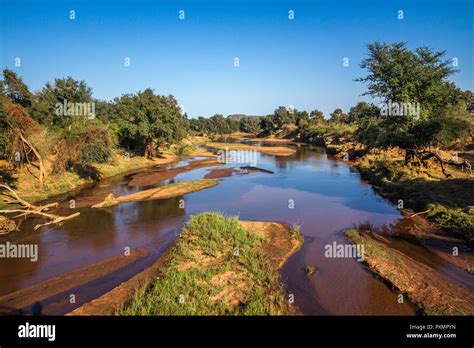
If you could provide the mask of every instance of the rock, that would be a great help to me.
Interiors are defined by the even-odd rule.
[[[0,235],[5,235],[17,230],[17,227],[16,223],[12,220],[11,220],[4,216],[0,216]]]
[[[307,276],[311,276],[313,274],[317,271],[317,268],[316,267],[311,265],[307,265],[305,268],[305,273],[306,271]]]

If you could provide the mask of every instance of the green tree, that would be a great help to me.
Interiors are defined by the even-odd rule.
[[[105,123],[108,123],[113,117],[114,106],[112,102],[107,101],[98,99],[94,99],[93,101],[95,104],[95,108],[96,118],[100,120]]]
[[[5,96],[13,102],[18,104],[26,108],[31,107],[32,103],[32,95],[25,83],[22,80],[16,73],[8,69],[3,69],[3,79],[1,82],[2,89]]]
[[[265,132],[269,134],[271,134],[278,129],[275,123],[274,124],[274,119],[273,115],[268,115],[264,117],[263,117],[260,122],[260,126],[263,130]]]
[[[61,128],[65,128],[70,126],[77,122],[81,124],[84,123],[84,119],[89,115],[78,115],[82,117],[71,116],[67,115],[67,108],[72,103],[93,103],[92,90],[84,81],[78,81],[70,77],[55,79],[54,84],[48,82],[42,90],[35,95],[34,101],[31,112],[32,117],[38,122],[45,125]],[[66,108],[60,109],[65,106]]]
[[[276,126],[279,130],[280,129],[286,124],[295,124],[296,118],[295,120],[294,110],[290,110],[283,106],[279,106],[274,112],[273,118],[273,122]]]
[[[316,123],[321,122],[325,120],[323,112],[317,109],[310,111],[309,117],[312,121],[312,122]]]
[[[380,115],[380,109],[375,105],[370,103],[370,104],[366,102],[358,102],[355,106],[350,108],[347,119],[349,123],[356,123],[361,120],[365,118],[376,117]]]
[[[303,129],[309,122],[309,114],[305,111],[294,110],[294,117],[295,123],[299,129]]]
[[[142,149],[146,158],[153,158],[155,151],[155,141],[158,145],[171,144],[184,138],[186,134],[186,120],[181,114],[181,110],[178,105],[176,99],[172,96],[163,96],[155,95],[152,89],[147,89],[136,94],[126,94],[119,98],[115,98],[114,115],[113,119],[117,126],[120,143],[128,148]]]
[[[458,88],[447,78],[456,71],[450,66],[449,60],[444,60],[445,52],[434,52],[426,47],[421,47],[411,51],[407,48],[405,43],[397,43],[390,45],[383,43],[368,44],[369,55],[361,64],[362,68],[367,69],[369,74],[365,77],[356,80],[367,84],[368,90],[365,94],[381,99],[384,105],[397,104],[419,105],[418,112],[384,116],[379,114],[363,121],[359,128],[359,140],[369,146],[374,146],[386,148],[396,146],[406,150],[405,160],[407,164],[412,162],[415,158],[422,160],[428,146],[446,146],[448,142],[465,135],[469,124],[466,111],[459,104],[461,94]]]
[[[258,133],[262,130],[260,127],[260,118],[258,117],[243,117],[240,121],[240,131],[248,133]]]
[[[189,126],[190,130],[196,134],[201,134],[199,135],[206,134],[207,132],[207,119],[202,116],[197,117],[199,118],[189,119]]]
[[[330,122],[341,123],[348,123],[348,118],[349,120],[348,114],[344,113],[342,109],[338,108],[336,109],[335,109],[333,113],[330,114],[330,117],[331,116],[329,120]]]

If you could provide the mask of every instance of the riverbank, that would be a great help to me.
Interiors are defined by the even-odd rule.
[[[370,183],[378,193],[398,206],[401,212],[406,215],[420,214],[427,219],[449,234],[462,239],[470,244],[474,243],[474,185],[474,174],[470,171],[447,165],[447,171],[451,177],[446,177],[438,163],[434,162],[427,167],[407,167],[404,163],[404,151],[397,149],[374,151],[369,152],[360,144],[354,141],[351,135],[354,130],[349,127],[333,127],[316,131],[306,144],[317,143],[326,148],[326,153],[344,161],[349,165],[358,170],[362,177]],[[236,133],[230,136],[232,139],[258,141],[269,144],[288,145],[302,144],[295,139],[283,139],[272,137],[258,138],[251,134]],[[437,150],[443,159],[449,159],[453,152]],[[218,143],[213,146],[221,149],[226,148],[233,149],[230,144]],[[459,153],[460,159],[469,159],[469,151]],[[266,146],[262,149],[273,148],[275,152],[280,151],[281,146]],[[234,144],[234,148],[244,149],[249,145]]]
[[[474,243],[474,182],[474,173],[451,166],[446,167],[450,177],[446,177],[437,162],[433,162],[428,168],[420,167],[407,167],[404,163],[404,151],[397,149],[374,151],[369,152],[360,144],[355,141],[351,135],[354,130],[349,127],[334,125],[326,129],[314,130],[312,136],[308,136],[307,144],[319,144],[326,149],[326,153],[344,161],[349,165],[358,170],[362,177],[370,183],[378,193],[398,206],[401,212],[406,215],[421,214],[449,234],[461,238],[468,243]],[[216,149],[245,150],[250,149],[267,153],[279,153],[284,156],[283,146],[253,146],[244,144],[226,143],[211,143],[207,145]],[[271,145],[292,145],[301,144],[300,140],[271,137],[258,138],[253,134],[236,133],[228,135],[229,139],[239,140],[258,141]],[[445,151],[438,150],[442,158],[449,159],[452,153]],[[466,155],[470,152],[461,152],[460,157]]]
[[[59,176],[51,175],[47,176],[42,188],[36,179],[24,168],[18,171],[13,173],[8,181],[11,187],[13,187],[19,196],[31,203],[37,203],[48,199],[58,195],[64,194],[89,184],[93,184],[93,180],[82,178],[77,174],[73,172],[65,172]],[[165,155],[161,158],[147,159],[141,156],[135,156],[129,157],[115,151],[111,160],[106,163],[94,165],[101,174],[101,178],[104,179],[128,173],[134,171],[154,166],[164,165],[174,163],[179,161],[179,157],[172,155]],[[45,167],[48,173],[50,172],[51,162],[46,161]],[[0,209],[8,206],[0,202]],[[7,164],[3,163],[4,167]]]
[[[149,255],[149,251],[144,248],[131,249],[128,255],[123,254],[115,256],[50,279],[20,290],[0,296],[0,314],[34,314],[29,312],[33,310],[38,314],[56,314],[60,307],[70,305],[58,300],[49,302],[48,300],[59,296],[66,291],[73,291],[78,288],[126,268],[138,261],[145,258]],[[35,304],[43,303],[36,309],[34,308]],[[69,300],[69,295],[64,296]]]
[[[149,284],[142,285],[135,293],[133,297],[118,313],[124,315],[269,315],[296,314],[297,311],[286,297],[277,271],[283,264],[302,244],[302,239],[297,229],[291,229],[279,223],[263,222],[241,222],[235,218],[226,218],[216,213],[203,213],[191,218],[182,231],[179,239],[159,263],[158,273]]]
[[[391,247],[389,243],[384,242],[384,237],[365,231],[359,231],[352,229],[346,232],[346,236],[355,244],[364,245],[364,261],[370,270],[408,298],[412,302],[419,307],[428,315],[474,315],[474,293],[468,289],[454,282],[425,264],[417,261],[401,252]]]
[[[295,153],[297,151],[291,148],[280,146],[255,146],[238,143],[226,143],[214,142],[205,143],[208,147],[220,150],[237,151],[255,151],[270,155],[281,156],[289,156]]]
[[[148,233],[150,235],[157,236],[156,230],[161,221],[164,221],[163,216],[167,217],[167,214],[160,215],[162,204],[153,204],[145,205],[149,208],[154,210],[148,214],[149,219],[145,225],[143,222],[147,215],[141,214],[139,218],[126,220],[126,224],[120,225],[115,225],[115,222],[120,220],[111,221],[114,225],[110,224],[110,228],[106,228],[108,226],[108,220],[102,219],[104,215],[112,215],[108,210],[85,210],[84,213],[85,218],[81,221],[78,220],[77,226],[74,224],[69,225],[65,231],[68,236],[73,235],[74,238],[81,238],[81,245],[87,246],[84,252],[88,253],[90,248],[93,248],[97,244],[93,238],[102,238],[106,234],[108,230],[113,231],[111,234],[111,240],[117,240],[116,234],[124,233],[120,238],[126,237],[126,238],[130,237],[135,242],[142,232],[142,234]],[[422,218],[423,214],[412,218],[417,228],[410,231],[410,235],[406,236],[407,240],[411,239],[419,241],[422,243],[426,241],[433,241],[437,245],[432,245],[431,247],[441,252],[446,256],[449,256],[448,253],[454,246],[459,246],[460,256],[454,257],[452,254],[450,262],[454,263],[463,258],[466,254],[467,249],[462,248],[462,244],[455,240],[446,240],[441,234],[436,236],[435,240],[432,234],[426,234],[426,229],[424,225],[420,225],[419,219],[426,221]],[[122,298],[123,295],[128,302],[129,296],[133,295],[134,289],[142,284],[142,281],[132,286],[127,281],[128,278],[124,278],[123,282],[130,287],[122,294],[119,297],[115,291],[113,290],[104,295],[105,297],[100,296],[101,302],[92,302],[97,304],[97,314],[101,314],[100,309],[106,306],[110,309],[110,307],[117,308],[112,305],[115,298]],[[85,199],[88,203],[93,200],[91,197],[98,198],[95,203],[102,201],[110,191],[121,192],[116,195],[123,194],[125,195],[136,190],[127,188],[127,183],[133,176],[127,177],[127,182],[121,182],[120,186],[124,188],[123,190],[116,190],[112,187],[105,187],[105,185],[97,185],[97,188],[92,191],[87,193]],[[303,269],[309,264],[313,264],[319,266],[323,263],[319,262],[309,262],[305,260],[300,268],[301,272],[304,276],[305,281],[310,281],[316,284],[316,286],[320,286],[326,288],[331,287],[330,283],[334,280],[332,278],[324,279],[324,271],[320,272],[320,276],[316,275],[316,277],[307,277]],[[323,160],[328,163],[335,165],[333,160],[327,160],[326,156],[322,156],[309,150],[303,149],[298,154],[298,156],[293,156],[286,160],[290,161],[297,157],[301,161],[304,156],[308,155],[311,159],[316,158],[319,160]],[[356,264],[353,271],[357,274],[357,270],[364,274],[358,274],[357,280],[352,280],[350,281],[360,282],[364,275],[370,279],[364,281],[377,283],[377,286],[383,287],[386,291],[390,291],[376,279],[375,279],[358,264]],[[320,180],[314,180],[314,173],[312,170],[307,177],[303,177],[303,181],[309,183],[305,190],[312,189]],[[223,209],[224,204],[221,201],[216,203],[214,197],[213,202],[200,201],[206,203],[206,209],[211,209],[216,210]],[[380,308],[390,307],[392,302],[394,307],[401,307],[396,304],[396,299],[392,299],[387,293],[382,292],[387,299],[383,305],[380,305]],[[101,227],[101,233],[88,236],[83,231],[95,231],[97,226],[93,226],[99,221],[103,222],[105,227]],[[321,211],[315,208],[317,200],[307,208],[307,214],[317,214]],[[129,277],[137,278],[133,277],[133,274],[137,274],[139,280],[143,275],[142,273],[139,277],[137,273],[140,272],[151,264],[151,263],[141,268],[137,265],[133,273],[129,272]],[[265,211],[273,212],[277,211],[278,207],[274,205],[270,201],[265,205],[266,209]],[[340,229],[346,228],[352,225],[352,220],[348,218],[338,225]],[[229,174],[238,174],[233,169],[231,173],[219,171],[214,172],[213,175],[216,175],[220,177],[224,176],[225,177]],[[262,161],[276,161],[279,159],[272,156],[263,156]],[[147,175],[156,172],[163,171],[164,168],[154,168],[154,169],[146,171]],[[62,231],[61,228],[51,233],[51,237],[55,235],[61,236]],[[315,161],[308,158],[307,162],[308,168],[315,165]],[[390,314],[397,313],[406,313],[401,310],[395,309],[390,311]],[[144,243],[136,244],[140,247],[150,243],[148,239],[144,239]],[[365,309],[362,305],[353,313],[360,313]],[[155,277],[157,273],[148,273],[147,278],[151,279]],[[323,311],[311,309],[308,313],[324,313]],[[58,250],[58,244],[51,245],[51,250]],[[175,207],[178,206],[177,199],[169,204]],[[126,210],[117,209],[114,213],[126,213]],[[282,219],[282,221],[288,221],[293,222],[290,216]],[[324,294],[320,292],[317,295],[319,299],[324,299]],[[346,167],[341,165],[341,170],[343,168],[344,172],[349,172]],[[291,284],[297,284],[296,289],[300,285],[293,279]],[[78,198],[78,206],[83,203],[83,200]],[[385,311],[381,310],[374,311],[374,313],[385,313]],[[306,221],[307,224],[316,223],[320,223],[315,220],[314,222]],[[72,234],[70,233],[73,229],[78,231],[78,233]],[[326,303],[330,306],[331,300],[325,299]],[[459,262],[458,267],[465,269],[463,265]],[[300,294],[296,294],[296,298],[300,299],[302,295]],[[194,178],[194,176],[186,176],[182,179],[190,178]],[[230,197],[236,197],[236,193],[234,191]],[[254,218],[254,214],[246,217],[250,219]],[[127,235],[128,231],[133,231],[133,235]],[[63,249],[69,252],[69,245]],[[366,304],[366,298],[361,301],[362,304]],[[222,189],[225,193],[225,185],[222,185]],[[183,214],[184,210],[179,210],[179,214]],[[466,259],[464,264],[468,264],[469,259]],[[351,160],[346,163],[355,164]],[[42,235],[38,234],[38,238],[43,238]],[[266,188],[271,191],[271,185]],[[202,170],[199,175],[203,175],[204,171]],[[249,170],[253,170],[255,169],[249,166]],[[239,200],[237,199],[235,204],[239,204]],[[92,225],[88,221],[95,221]],[[44,258],[45,262],[49,262],[47,258]],[[112,285],[116,287],[120,282]],[[264,165],[264,167],[273,168],[270,166]],[[305,231],[305,233],[313,233],[310,231]],[[190,163],[186,163],[183,167],[187,166]],[[271,176],[269,176],[267,180],[271,180]],[[343,294],[346,296],[352,296],[349,294]],[[228,168],[228,171],[230,172],[232,168]],[[99,193],[95,196],[93,192]],[[247,197],[245,202],[249,202]],[[258,215],[255,215],[257,219],[259,219]],[[141,233],[135,233],[135,231],[139,231]],[[307,254],[310,255],[309,248]],[[351,284],[349,280],[344,280]],[[296,287],[292,287],[293,292]],[[300,306],[304,309],[304,304]],[[82,306],[82,310],[87,307]],[[382,243],[381,248],[385,247]],[[93,260],[92,262],[97,262],[97,260]],[[158,266],[155,271],[158,272]],[[333,295],[327,295],[328,298]],[[90,314],[95,312],[86,312]],[[349,309],[347,312],[352,313]],[[100,186],[104,186],[104,188],[100,188]],[[196,193],[196,197],[200,196]],[[137,205],[138,209],[141,205]],[[163,206],[163,210],[167,209]],[[407,212],[407,214],[411,214],[411,212]],[[85,235],[82,239],[81,235]],[[287,275],[285,275],[285,279],[287,279]],[[338,308],[335,304],[334,308]],[[256,206],[252,209],[257,209]],[[326,268],[322,267],[323,271]],[[114,288],[111,288],[106,291],[108,291]],[[99,293],[94,295],[99,296]],[[163,205],[167,203],[164,201]],[[299,273],[296,271],[292,273]],[[335,311],[334,311],[334,313],[340,313]],[[355,176],[351,175],[349,176],[353,177]],[[202,209],[198,210],[202,212]],[[273,217],[274,215],[268,215]],[[147,229],[149,225],[149,231]],[[172,233],[174,237],[174,231]],[[51,251],[47,252],[51,254]],[[90,301],[90,297],[89,299],[86,301]],[[91,308],[88,305],[87,308]],[[210,171],[212,172],[212,167]],[[279,215],[279,220],[281,216]],[[447,248],[450,250],[445,250]],[[79,243],[74,244],[78,245]]]
[[[424,171],[419,168],[408,168],[403,163],[403,158],[393,152],[390,154],[365,156],[354,163],[355,168],[360,172],[362,177],[375,187],[378,193],[398,205],[406,215],[421,214],[450,234],[458,237],[472,244],[474,240],[474,188],[474,177],[472,173],[453,168],[448,169],[451,176],[447,179],[436,164]]]
[[[148,159],[142,156],[135,155],[131,155],[119,150],[114,150],[111,159],[105,163],[97,163],[93,166],[100,174],[101,179],[105,179],[156,166],[164,166],[169,164],[176,163],[183,157],[217,157],[209,151],[198,147],[209,139],[205,137],[192,136],[185,139],[179,145],[173,145],[167,149],[162,150],[160,156],[152,159]],[[0,179],[14,188],[18,195],[30,203],[38,203],[94,183],[93,179],[81,178],[77,173],[67,171],[59,175],[47,174],[43,187],[40,186],[36,178],[24,167],[14,171],[6,161],[0,161]],[[46,173],[51,173],[53,158],[44,158]],[[0,202],[0,210],[8,206],[4,202]],[[178,152],[177,148],[181,148]]]
[[[343,160],[357,170],[365,180],[371,184],[376,192],[396,205],[404,217],[397,224],[384,228],[390,231],[391,239],[379,231],[365,231],[362,226],[345,234],[353,243],[365,245],[365,262],[371,271],[401,293],[428,315],[472,315],[474,311],[474,298],[471,291],[456,280],[449,277],[433,264],[421,262],[424,257],[416,252],[412,256],[410,249],[417,250],[419,246],[434,254],[429,259],[439,258],[436,262],[445,264],[445,269],[452,269],[451,273],[461,278],[469,278],[469,273],[473,274],[474,254],[470,246],[474,240],[474,175],[469,171],[450,166],[445,169],[451,175],[447,178],[436,161],[425,167],[407,167],[404,162],[404,152],[397,149],[367,153],[358,145],[349,141],[345,143],[327,146],[327,153]],[[402,241],[406,241],[401,248],[394,247],[394,239]],[[450,152],[439,151],[443,158],[449,159]],[[467,272],[461,275],[457,272]]]

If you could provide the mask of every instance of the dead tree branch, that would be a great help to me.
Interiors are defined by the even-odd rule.
[[[46,212],[54,207],[58,206],[58,203],[50,203],[45,205],[39,206],[34,205],[24,200],[11,188],[5,184],[0,184],[0,188],[4,188],[0,193],[0,194],[4,196],[4,201],[8,204],[15,204],[19,206],[12,209],[4,209],[0,210],[0,213],[9,214],[19,214],[13,217],[15,218],[33,215],[39,216],[51,220],[47,222],[42,224],[35,225],[34,230],[36,230],[43,226],[54,224],[59,224],[63,222],[75,218],[81,214],[77,212],[68,216],[62,216],[54,214],[48,213]]]

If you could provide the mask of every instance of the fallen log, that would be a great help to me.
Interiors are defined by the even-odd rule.
[[[414,154],[420,161],[424,167],[427,167],[426,161],[434,157],[439,163],[442,171],[445,177],[451,177],[452,175],[446,172],[445,165],[449,165],[457,168],[466,169],[471,173],[472,169],[471,164],[467,160],[459,161],[455,161],[451,159],[449,160],[444,159],[438,154],[434,152],[426,151],[422,151]]]
[[[11,209],[4,209],[0,210],[0,213],[7,214],[18,214],[12,218],[26,217],[24,216],[35,215],[48,219],[49,221],[45,223],[36,225],[33,230],[36,230],[43,226],[54,224],[59,224],[63,222],[74,218],[80,215],[79,212],[66,216],[62,216],[54,214],[47,213],[51,208],[56,207],[59,203],[50,203],[45,205],[39,206],[34,205],[24,200],[11,188],[5,184],[0,184],[0,188],[4,188],[0,193],[0,194],[4,196],[4,201],[8,204],[15,204],[19,206],[19,207]]]

